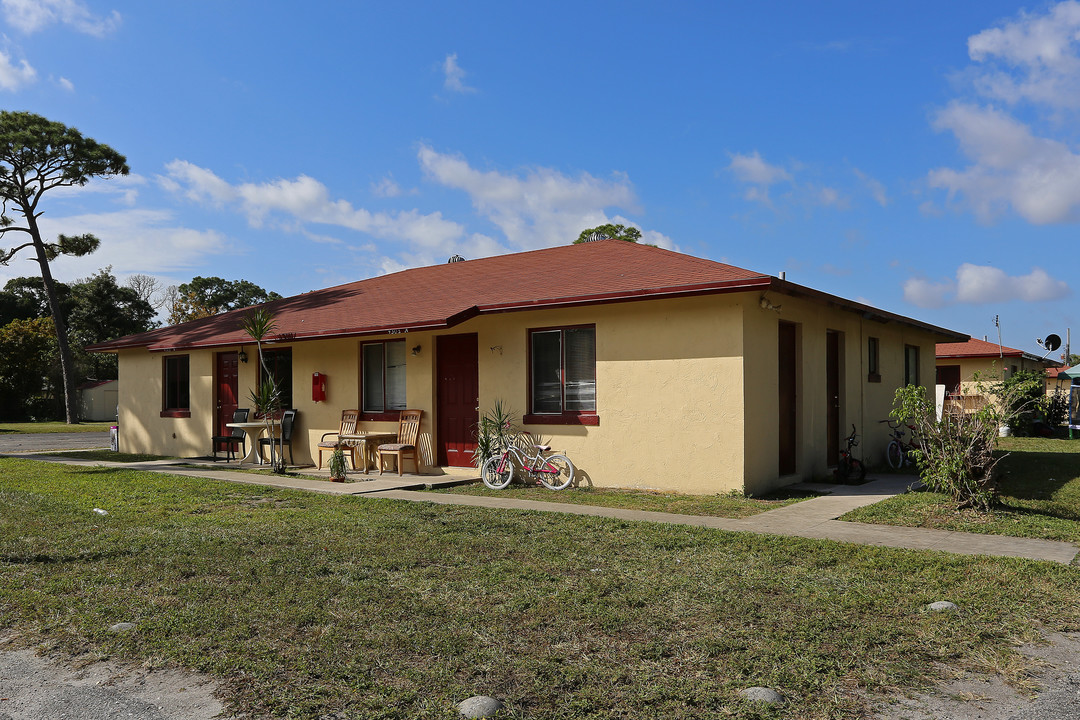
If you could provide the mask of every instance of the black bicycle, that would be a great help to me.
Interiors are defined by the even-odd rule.
[[[852,456],[852,448],[858,445],[858,438],[854,424],[852,424],[852,432],[846,439],[846,448],[840,451],[840,458],[836,468],[836,476],[841,483],[854,483],[863,481],[866,476],[866,469],[862,461]]]

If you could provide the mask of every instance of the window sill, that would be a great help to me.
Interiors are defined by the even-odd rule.
[[[599,426],[600,422],[599,415],[593,414],[568,414],[556,415],[534,414],[526,414],[522,420],[523,424],[532,425],[566,425]]]
[[[874,373],[870,373],[867,378],[867,382],[874,383],[881,383],[881,378],[880,374]]]
[[[168,409],[160,411],[160,417],[165,418],[190,418],[191,414],[190,409]]]

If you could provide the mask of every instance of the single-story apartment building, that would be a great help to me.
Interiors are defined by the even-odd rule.
[[[412,269],[266,303],[278,325],[265,350],[267,362],[299,413],[292,446],[296,460],[314,463],[321,434],[336,430],[342,410],[358,408],[364,430],[393,430],[402,408],[422,409],[421,442],[426,470],[471,465],[477,419],[499,400],[517,412],[521,426],[573,460],[580,475],[597,486],[658,489],[696,493],[739,491],[762,493],[799,480],[827,476],[853,423],[863,440],[858,453],[870,463],[881,462],[889,437],[884,425],[897,387],[910,383],[924,386],[934,380],[936,343],[965,341],[968,336],[763,274],[659,248],[613,239]],[[117,353],[121,379],[119,426],[123,450],[183,456],[202,456],[258,380],[255,345],[240,328],[246,309],[97,344],[91,350]]]
[[[1006,379],[1018,372],[1044,372],[1049,369],[1059,367],[1062,363],[1021,350],[1005,346],[983,339],[971,338],[964,342],[939,343],[936,347],[937,362],[936,369],[937,384],[944,385],[947,396],[962,396],[966,409],[970,410],[989,399],[977,387],[980,382],[985,386]]]

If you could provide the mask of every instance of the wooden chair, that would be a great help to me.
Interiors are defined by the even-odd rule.
[[[259,439],[260,450],[262,446],[278,445],[282,447],[282,453],[284,450],[284,446],[287,445],[289,449],[289,455],[290,465],[294,464],[291,448],[291,438],[294,428],[297,411],[292,409],[283,412],[280,424],[281,432],[280,437],[264,437]]]
[[[419,432],[419,428],[422,411],[418,410],[403,410],[400,415],[397,443],[383,444],[378,447],[379,468],[381,476],[384,470],[384,456],[395,456],[399,477],[403,474],[403,461],[406,455],[411,455],[417,474],[420,470],[416,445]]]
[[[244,454],[246,454],[246,440],[247,434],[243,428],[231,428],[231,434],[227,435],[218,435],[212,436],[212,455],[214,460],[217,461],[217,454],[219,445],[225,445],[226,461],[230,460],[234,458],[237,444],[242,446]],[[249,409],[239,408],[234,412],[232,422],[236,423],[248,422]]]
[[[355,434],[359,415],[359,410],[343,410],[339,430],[335,432],[324,433],[321,440],[317,446],[319,448],[318,469],[322,468],[322,456],[325,451],[333,452],[338,447],[342,445],[340,436]],[[351,444],[342,446],[349,449],[353,469],[357,469],[357,447]],[[332,442],[326,439],[331,436],[336,437]]]

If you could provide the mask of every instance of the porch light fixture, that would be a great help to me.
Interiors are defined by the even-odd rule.
[[[421,345],[418,345],[413,348],[412,347],[411,353],[413,357],[419,356],[421,351]]]
[[[238,353],[238,359],[240,363],[247,363],[248,359],[247,354],[242,346]]]

